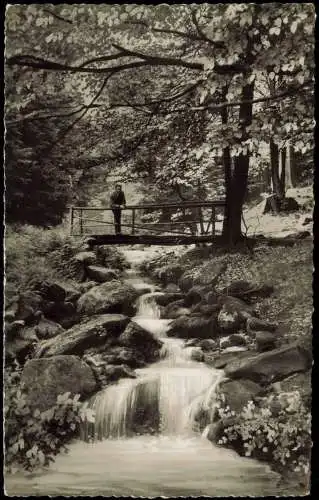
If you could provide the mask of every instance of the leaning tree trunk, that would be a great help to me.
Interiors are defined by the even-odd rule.
[[[242,231],[241,226],[243,206],[247,190],[249,163],[249,152],[241,154],[235,158],[233,171],[231,177],[231,182],[227,184],[229,189],[228,196],[228,201],[226,194],[227,215],[223,228],[223,238],[231,244],[235,244],[242,239]],[[243,87],[241,99],[243,102],[240,107],[239,114],[239,121],[242,134],[242,141],[248,140],[249,136],[246,129],[252,122],[252,103],[254,91],[254,82]],[[226,169],[225,171],[225,181],[226,179]]]

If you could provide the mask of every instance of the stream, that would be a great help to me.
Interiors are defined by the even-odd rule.
[[[160,319],[160,312],[154,300],[155,288],[139,276],[136,266],[146,257],[142,250],[126,250],[125,254],[132,266],[125,279],[134,286],[151,288],[151,292],[142,295],[138,300],[137,313],[133,320],[160,339],[163,344],[159,361],[145,368],[136,370],[137,379],[122,379],[98,393],[87,404],[95,413],[94,433],[98,441],[88,442],[78,440],[70,444],[68,453],[58,455],[48,470],[27,476],[20,475],[8,476],[6,482],[6,492],[10,495],[68,495],[157,497],[196,496],[257,496],[278,495],[278,484],[279,476],[266,465],[251,459],[241,457],[236,453],[213,444],[197,431],[194,418],[199,408],[204,405],[213,406],[217,386],[223,375],[223,371],[210,368],[203,363],[191,360],[191,348],[184,348],[184,340],[165,337],[170,320]],[[147,419],[149,433],[136,433],[136,420]]]

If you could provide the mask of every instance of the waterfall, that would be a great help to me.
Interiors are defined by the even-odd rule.
[[[234,451],[213,445],[206,437],[205,431],[200,435],[196,417],[204,410],[210,419],[213,414],[217,387],[223,375],[222,370],[211,370],[205,364],[191,360],[191,348],[184,348],[184,340],[165,337],[170,321],[160,318],[160,309],[155,302],[155,296],[146,293],[138,301],[138,314],[133,320],[162,340],[163,346],[159,361],[151,366],[137,370],[137,379],[123,379],[99,392],[84,405],[95,411],[95,421],[83,426],[81,439],[70,444],[68,454],[59,453],[49,470],[27,476],[14,474],[6,478],[6,490],[9,496],[88,496],[147,498],[206,497],[291,496],[291,492],[281,492],[277,485],[279,476],[267,466],[250,459],[238,456]],[[129,261],[138,263],[145,255],[143,251],[129,250]],[[132,268],[129,279],[131,284],[138,285],[137,274]],[[201,418],[200,429],[204,428],[206,421]],[[144,282],[140,288],[147,289]]]
[[[142,295],[137,302],[137,313],[134,321],[160,339],[163,343],[160,360],[149,367],[136,370],[138,377],[134,379],[121,379],[118,383],[108,386],[93,397],[89,404],[95,415],[95,421],[93,435],[95,439],[102,439],[128,437],[134,435],[141,427],[144,432],[155,432],[168,436],[190,436],[194,434],[196,417],[199,411],[213,407],[216,393],[216,388],[223,375],[222,371],[209,368],[205,364],[190,359],[191,350],[184,347],[184,340],[166,337],[166,332],[171,320],[160,319],[160,308],[155,301],[160,292],[153,292]]]

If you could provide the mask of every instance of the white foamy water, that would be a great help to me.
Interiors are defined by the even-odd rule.
[[[153,334],[163,342],[160,360],[151,366],[137,370],[137,379],[123,379],[100,392],[87,403],[95,411],[95,421],[92,432],[95,439],[93,443],[77,441],[70,445],[68,454],[60,454],[48,471],[27,478],[20,475],[6,477],[6,490],[9,495],[51,495],[130,496],[150,498],[160,496],[168,497],[181,496],[265,496],[278,494],[277,482],[279,477],[266,466],[256,461],[240,457],[234,452],[215,446],[196,431],[195,419],[199,409],[213,408],[216,395],[216,389],[224,373],[190,359],[191,349],[184,349],[184,340],[165,337],[170,320],[160,319],[160,309],[154,301],[155,294],[147,293],[138,300],[138,311],[134,321]],[[158,427],[155,435],[148,434],[136,435],[136,422],[140,425],[146,409],[150,426]],[[140,250],[134,261],[131,249],[130,254],[133,263],[140,262]]]

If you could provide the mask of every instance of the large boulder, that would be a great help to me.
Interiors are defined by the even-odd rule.
[[[124,364],[133,369],[143,367],[147,364],[144,357],[143,353],[136,349],[137,348],[116,345],[109,347],[102,353],[105,363],[109,365],[120,365]]]
[[[16,360],[21,364],[24,364],[27,359],[33,356],[38,342],[37,338],[31,339],[18,338],[12,341],[5,342],[5,355],[6,363],[10,364]]]
[[[243,360],[250,359],[258,355],[255,351],[243,351],[231,352],[224,350],[220,352],[209,352],[205,353],[205,363],[214,368],[219,369],[225,369],[228,365],[231,366],[239,360]]]
[[[15,360],[22,364],[23,364],[27,358],[33,356],[35,348],[39,340],[35,332],[35,328],[31,326],[26,326],[24,320],[18,320],[5,326],[5,354],[6,360],[9,364]]]
[[[189,346],[184,349],[188,352],[189,359],[195,361],[199,362],[203,362],[204,360],[204,354],[202,350],[199,346]]]
[[[284,379],[279,382],[274,383],[270,388],[274,390],[277,393],[299,391],[304,403],[307,407],[311,408],[312,398],[312,389],[311,370],[303,373],[297,373],[290,376]]]
[[[246,324],[248,320],[256,315],[255,309],[251,306],[247,304],[242,300],[231,296],[221,295],[218,299],[218,303],[221,307],[218,317],[218,324],[221,329],[224,333],[234,333]]]
[[[226,376],[233,379],[245,378],[264,385],[272,384],[270,383],[281,380],[297,372],[304,372],[310,369],[312,362],[312,355],[311,350],[299,343],[296,343],[267,352],[259,354],[251,358],[241,360],[237,360],[227,365],[225,369]]]
[[[121,271],[125,270],[126,268],[130,268],[130,263],[128,263],[125,257],[116,247],[112,246],[95,246],[95,252],[97,259],[97,264],[108,268],[117,269]]]
[[[251,300],[254,297],[268,297],[273,293],[274,289],[273,285],[267,284],[258,284],[253,282],[242,280],[238,280],[233,282],[229,285],[221,290],[221,293],[227,295],[245,300],[246,302]]]
[[[90,355],[84,355],[83,359],[91,368],[94,374],[98,384],[98,390],[102,389],[111,382],[115,382],[121,378],[136,378],[136,373],[130,368],[126,365],[112,365],[106,364],[105,359],[103,359],[103,354],[97,354]]]
[[[86,266],[96,264],[97,260],[97,258],[94,252],[92,251],[82,251],[84,252],[79,252],[79,253],[75,255],[73,259],[78,262]]]
[[[122,365],[107,365],[104,367],[103,374],[105,378],[103,380],[104,384],[100,386],[106,385],[109,383],[118,381],[121,378],[136,378],[136,374],[135,373],[131,368],[124,364],[120,364]]]
[[[115,338],[119,337],[124,330],[129,321],[127,317],[123,315],[110,314],[98,316],[86,322],[77,325],[65,331],[53,338],[46,341],[41,342],[37,349],[35,357],[54,356],[64,354],[72,354],[81,355],[88,349],[94,346],[102,346],[111,341]]]
[[[278,342],[278,336],[274,333],[267,331],[257,331],[256,334],[255,338],[256,344],[256,350],[259,352],[263,352],[268,351],[273,349],[277,346]]]
[[[26,324],[32,324],[34,323],[37,311],[42,310],[43,300],[40,294],[36,292],[32,291],[25,291],[27,292],[20,293],[17,299],[16,305],[11,307],[15,307],[16,311],[15,320],[24,320]]]
[[[73,395],[79,394],[85,398],[94,392],[97,386],[96,380],[90,367],[76,356],[65,356],[63,355],[50,358],[32,359],[25,364],[22,374],[21,381],[24,385],[27,391],[27,398],[29,406],[44,411],[56,404],[57,396],[69,392]]]
[[[172,263],[174,264],[169,264],[161,266],[161,267],[156,269],[153,273],[155,278],[162,282],[165,286],[172,283],[177,284],[179,279],[182,275],[184,271],[184,269],[181,265]]]
[[[178,282],[178,285],[181,290],[185,293],[186,293],[196,284],[200,283],[201,281],[202,274],[200,268],[195,268],[187,270],[182,274]]]
[[[242,379],[238,380],[230,380],[222,381],[219,386],[218,392],[224,395],[225,400],[225,404],[229,406],[231,411],[240,412],[246,404],[264,391],[264,389],[258,384],[248,379]]]
[[[201,338],[199,339],[210,338],[215,338],[218,334],[218,330],[216,324],[215,318],[207,318],[188,316],[182,316],[172,321],[172,322],[167,333],[167,337],[176,337],[186,339]]]
[[[77,310],[80,314],[89,315],[93,315],[107,313],[115,313],[126,314],[130,316],[134,315],[135,311],[133,304],[138,296],[137,292],[132,286],[116,281],[111,281],[94,287],[89,290],[80,297],[77,304]]]
[[[216,340],[210,339],[204,339],[197,342],[199,343],[195,344],[200,347],[204,352],[214,351],[218,349],[218,344]]]
[[[73,303],[77,301],[81,295],[81,292],[78,287],[78,284],[74,285],[60,281],[58,281],[57,284],[62,287],[65,291],[65,301],[67,302],[71,302]]]
[[[257,331],[263,331],[274,332],[276,331],[278,327],[278,323],[265,321],[258,318],[252,317],[247,319],[246,326],[248,334],[249,333],[253,333]]]
[[[186,294],[184,302],[186,307],[190,307],[203,301],[205,296],[207,292],[207,287],[197,286],[193,286]]]
[[[76,324],[80,322],[80,315],[76,309],[76,305],[72,302],[55,302],[51,301],[49,302],[45,302],[43,306],[43,312],[45,316],[49,319],[58,323],[64,328],[69,328]]]
[[[179,292],[174,292],[172,293],[159,293],[155,295],[154,294],[154,299],[157,304],[163,307],[167,307],[170,303],[185,299],[184,298],[184,294]]]
[[[218,315],[218,325],[222,332],[226,334],[237,332],[241,328],[243,324],[243,320],[237,310],[231,311],[228,310],[227,306],[223,306]]]
[[[166,293],[180,293],[180,289],[178,285],[174,283],[169,283],[164,289],[163,291]]]
[[[190,314],[190,310],[184,307],[184,300],[182,299],[173,302],[167,305],[166,307],[161,310],[161,318],[168,319],[175,319],[181,316]]]
[[[43,281],[41,282],[37,282],[33,283],[33,289],[46,301],[60,302],[64,302],[66,298],[66,291],[64,287],[60,284],[56,282],[50,281]]]
[[[42,317],[37,325],[34,326],[34,331],[38,338],[42,340],[43,339],[48,339],[56,336],[63,332],[64,332],[64,328],[59,324],[43,317]]]
[[[215,422],[208,425],[207,426],[204,431],[203,436],[210,441],[215,444],[218,444],[218,441],[223,437],[225,429],[237,423],[238,423],[238,417],[234,416],[228,416],[230,417],[225,417]]]
[[[219,343],[220,347],[220,349],[225,349],[230,347],[239,346],[246,346],[247,344],[247,339],[245,335],[238,333],[240,334],[234,334],[221,338]]]
[[[220,311],[221,307],[219,304],[215,303],[208,303],[204,300],[192,306],[191,309],[192,314],[199,314],[203,316],[211,316],[215,315],[217,317],[219,311]]]
[[[113,280],[117,280],[119,278],[119,274],[115,270],[108,268],[100,266],[94,265],[95,266],[91,265],[86,268],[87,277],[91,280],[93,280],[100,283],[108,282]]]
[[[159,356],[159,351],[162,346],[162,342],[157,339],[149,332],[133,321],[131,321],[126,327],[124,331],[120,336],[118,340],[118,343],[123,346],[128,347],[135,349],[138,353],[143,355],[145,362],[152,362],[157,360]]]
[[[295,199],[290,197],[286,197],[282,198],[275,194],[271,194],[273,195],[268,196],[265,201],[265,205],[263,213],[265,214],[271,212],[275,213],[282,212],[289,212],[298,211],[300,207],[298,203]]]
[[[247,304],[242,300],[231,296],[221,295],[218,299],[218,304],[222,307],[225,312],[232,314],[237,314],[242,320],[246,321],[252,317],[256,316],[255,308],[252,306]]]
[[[204,286],[213,291],[214,291],[220,277],[227,269],[227,264],[223,263],[219,269],[215,269],[212,273],[212,269],[207,270],[209,271],[203,273],[203,267],[200,265],[187,270],[183,274],[180,278],[178,284],[181,290],[185,293],[189,291],[192,287],[197,286]]]
[[[16,320],[10,323],[6,322],[5,323],[5,327],[4,329],[5,333],[6,341],[10,341],[20,337],[20,333],[25,327],[25,321],[23,320]]]

